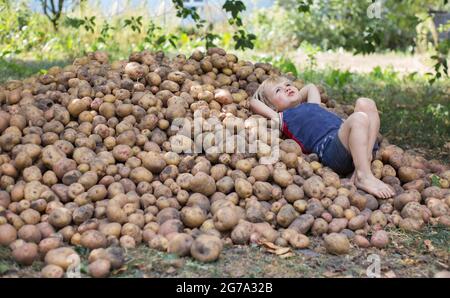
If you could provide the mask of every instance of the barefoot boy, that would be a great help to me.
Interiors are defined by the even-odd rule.
[[[320,106],[320,93],[314,85],[310,84],[299,90],[288,79],[278,76],[272,76],[264,81],[250,101],[250,108],[256,113],[266,117],[280,121],[280,129],[286,136],[295,140],[301,146],[304,153],[316,153],[324,165],[329,167],[339,174],[344,175],[354,172],[352,179],[357,187],[380,198],[389,198],[395,194],[392,188],[375,177],[371,171],[372,151],[377,149],[376,139],[380,125],[380,121],[376,105],[371,99],[361,98],[356,101],[355,110],[345,121]]]

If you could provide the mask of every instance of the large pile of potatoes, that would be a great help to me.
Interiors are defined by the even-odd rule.
[[[107,54],[99,52],[92,53],[63,68],[53,67],[46,74],[19,81],[10,81],[0,88],[0,245],[9,246],[14,260],[26,266],[41,258],[46,264],[41,273],[43,277],[63,277],[67,269],[80,259],[72,246],[82,246],[90,249],[89,272],[93,277],[104,277],[124,264],[124,250],[133,248],[142,243],[152,248],[207,262],[218,259],[224,244],[270,243],[304,249],[310,245],[309,235],[323,237],[325,249],[332,254],[347,254],[352,246],[384,248],[389,242],[388,227],[397,227],[407,230],[419,230],[426,224],[450,225],[450,172],[447,166],[411,154],[383,139],[372,168],[376,177],[393,186],[397,194],[393,199],[381,200],[358,190],[350,183],[319,163],[316,154],[305,155],[294,141],[287,139],[268,140],[256,154],[231,153],[183,154],[171,147],[177,135],[171,124],[174,119],[183,117],[191,122],[196,111],[206,119],[216,116],[220,121],[240,124],[240,120],[261,116],[252,115],[248,109],[248,99],[267,76],[281,72],[269,64],[243,61],[221,49],[213,48],[204,53],[196,50],[190,58],[180,55],[170,59],[161,52],[133,53],[128,60],[109,63]],[[337,105],[320,87],[323,105],[345,118],[354,111],[351,105]],[[265,166],[259,162],[274,142],[279,142],[281,153],[280,162]],[[439,177],[440,187],[432,186],[431,173]],[[287,74],[299,89],[304,83]]]

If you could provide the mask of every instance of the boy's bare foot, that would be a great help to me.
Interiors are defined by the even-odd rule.
[[[391,197],[395,195],[395,193],[392,188],[378,179],[372,175],[362,174],[357,173],[355,179],[355,186],[377,197],[382,199],[386,199]]]

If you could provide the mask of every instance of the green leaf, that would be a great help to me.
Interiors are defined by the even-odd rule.
[[[237,18],[238,18],[239,13],[244,11],[246,10],[246,6],[245,5],[242,1],[236,0],[226,0],[222,7],[227,12],[231,12],[232,18],[236,19]]]
[[[431,182],[432,186],[436,186],[441,187],[440,181],[440,177],[434,174],[431,177]]]
[[[297,8],[300,13],[305,13],[310,11],[310,5],[312,5],[312,0],[299,0],[298,2],[298,6]]]

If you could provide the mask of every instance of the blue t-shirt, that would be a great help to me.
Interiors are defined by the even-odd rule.
[[[320,156],[327,143],[331,140],[331,136],[338,130],[343,122],[343,120],[333,113],[323,108],[319,104],[311,103],[304,103],[286,110],[282,112],[282,131],[285,135],[294,140],[300,145],[304,153],[308,154],[313,152]]]

